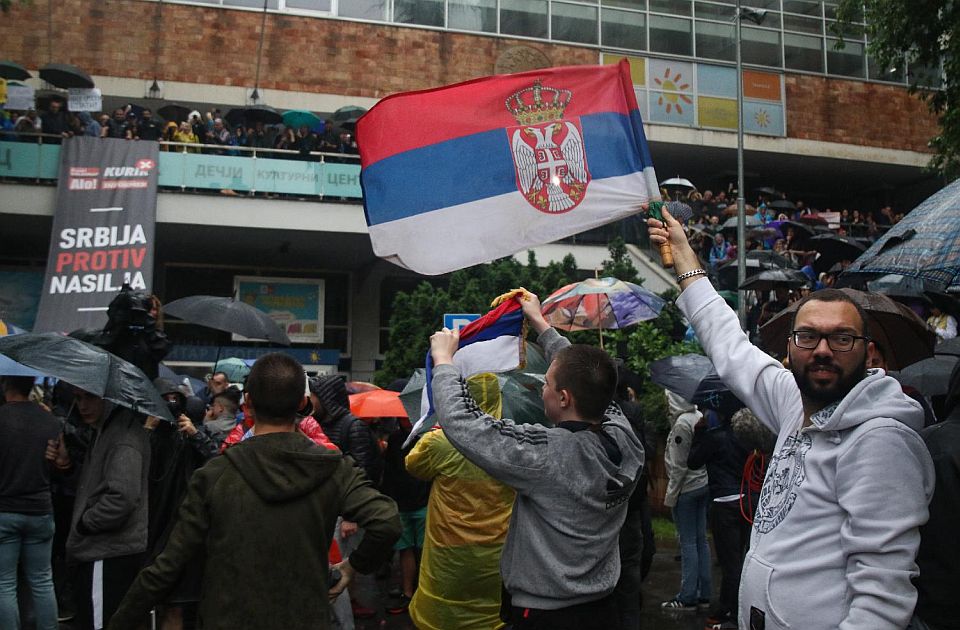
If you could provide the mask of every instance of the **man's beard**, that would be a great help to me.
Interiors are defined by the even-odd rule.
[[[820,362],[812,361],[806,365],[802,372],[798,372],[797,368],[792,370],[797,384],[803,396],[809,399],[825,405],[841,400],[866,376],[867,353],[865,352],[861,361],[850,373],[846,374],[839,373],[839,377],[833,385],[827,386],[821,386],[815,383],[808,373],[813,368],[824,366],[830,367],[840,372],[839,366],[832,362]]]

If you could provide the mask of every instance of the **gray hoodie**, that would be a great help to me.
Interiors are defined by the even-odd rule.
[[[749,628],[752,608],[763,612],[766,630],[797,628],[808,630],[889,630],[905,628],[911,617],[917,593],[910,579],[918,574],[915,559],[919,543],[919,527],[926,522],[935,478],[930,457],[917,431],[923,424],[921,406],[902,393],[900,385],[881,370],[873,370],[842,399],[811,416],[812,425],[804,428],[801,395],[791,372],[747,341],[734,313],[706,280],[691,284],[677,300],[726,385],[778,436],[757,509],[749,552],[745,560],[740,589],[740,629]]]
[[[552,610],[597,600],[612,592],[620,574],[618,536],[626,515],[627,502],[645,461],[642,446],[617,405],[610,405],[600,432],[533,425],[520,425],[484,414],[476,405],[456,367],[442,364],[434,370],[433,387],[436,414],[447,438],[468,460],[517,492],[507,537],[501,557],[501,572],[514,606]],[[538,338],[549,359],[570,343],[551,328]],[[618,453],[611,458],[611,445]]]

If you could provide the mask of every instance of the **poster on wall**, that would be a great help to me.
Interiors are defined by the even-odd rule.
[[[285,331],[292,343],[323,343],[324,331],[324,279],[284,278],[271,278],[255,276],[234,276],[234,290],[236,299],[267,313]],[[233,340],[245,340],[243,336],[233,335]]]
[[[152,286],[157,196],[157,167],[159,148],[158,142],[77,137],[66,139],[62,144],[55,212],[45,276],[34,332],[68,332],[81,328],[102,328],[107,321],[106,312],[109,304],[125,283],[137,291],[149,292]]]

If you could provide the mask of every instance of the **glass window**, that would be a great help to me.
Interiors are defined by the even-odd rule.
[[[824,10],[825,16],[829,19],[835,19],[837,12],[837,2],[824,1]],[[854,7],[852,19],[857,22],[863,22],[863,17],[862,8],[858,7]]]
[[[695,2],[696,17],[699,19],[732,20],[736,14],[735,7],[704,2]]]
[[[650,15],[650,29],[649,42],[651,51],[665,53],[681,55],[692,55],[692,25],[691,20],[662,16]]]
[[[743,25],[756,25],[768,28],[780,28],[781,22],[780,13],[767,10],[755,10],[748,7],[743,7]]]
[[[650,11],[680,15],[690,16],[692,12],[690,0],[650,0]]]
[[[842,29],[839,29],[838,22],[828,21],[826,23],[826,30],[828,35],[837,35],[839,30],[844,39],[862,41],[864,38],[864,26],[860,24],[854,24],[844,25]]]
[[[552,32],[550,37],[554,40],[558,40],[590,44],[596,44],[598,36],[598,9],[594,7],[553,2],[552,9]]]
[[[496,32],[496,0],[449,0],[448,9],[448,28],[482,32]]]
[[[783,29],[789,31],[796,31],[818,35],[822,35],[823,23],[821,19],[783,14]]]
[[[844,48],[840,51],[836,47],[838,40],[827,38],[827,73],[829,74],[863,78],[865,74],[864,45],[860,43],[847,41]]]
[[[287,8],[312,10],[328,12],[331,10],[331,0],[285,0],[285,5]]]
[[[338,5],[338,14],[343,17],[348,17],[373,20],[386,20],[388,0],[351,0],[348,2],[340,2]]]
[[[940,66],[933,68],[911,63],[909,67],[908,76],[911,81],[915,81],[920,87],[935,88],[940,88],[942,84],[942,70]]]
[[[618,7],[642,10],[647,8],[647,4],[646,0],[601,0],[601,5],[608,7]]]
[[[605,46],[638,50],[646,50],[646,17],[644,13],[623,11],[604,8],[602,12],[602,44]]]
[[[547,12],[547,0],[501,0],[501,33],[505,34],[526,36],[546,39],[548,35]]]
[[[444,26],[444,0],[394,0],[394,22],[408,24],[415,24],[429,26]]]
[[[780,10],[780,0],[742,0],[742,5],[746,7],[750,7],[771,10]]]
[[[767,66],[778,67],[782,66],[780,35],[778,31],[754,28],[744,26],[741,30],[742,42],[742,59],[744,63]]]
[[[901,62],[891,67],[883,68],[874,57],[868,55],[868,77],[873,80],[885,81],[903,83],[904,81],[904,69],[905,63]]]
[[[263,9],[264,4],[263,0],[223,0],[223,6],[233,6]],[[278,0],[268,0],[267,7],[269,9],[278,9]]]
[[[813,16],[821,16],[820,2],[808,0],[783,0],[783,4],[782,11]]]
[[[823,72],[823,39],[819,37],[784,33],[784,64],[786,68],[814,72]]]
[[[735,61],[736,57],[735,26],[730,24],[697,21],[695,26],[696,30],[696,56],[706,58],[730,61]]]

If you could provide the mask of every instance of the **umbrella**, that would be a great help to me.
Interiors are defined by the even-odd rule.
[[[777,210],[792,211],[796,209],[795,203],[785,199],[779,199],[767,204],[768,207]]]
[[[213,372],[224,372],[231,383],[240,383],[244,381],[252,369],[245,360],[239,358],[231,357],[218,360],[214,365]]]
[[[330,119],[336,123],[342,123],[348,121],[356,121],[361,116],[366,113],[367,109],[359,106],[349,105],[340,108],[335,111]]]
[[[638,285],[609,277],[589,279],[562,287],[547,298],[542,305],[542,311],[547,321],[556,327],[569,331],[586,330],[618,329],[657,317],[666,303],[662,298]]]
[[[762,240],[779,239],[783,237],[777,228],[768,224],[767,224],[762,226],[751,228],[747,231],[747,237]]]
[[[355,394],[377,390],[381,390],[382,388],[372,383],[360,381],[350,381],[345,383],[345,387],[348,394]]]
[[[745,220],[745,225],[747,228],[758,227],[763,225],[760,219],[759,219],[753,215],[746,215]],[[738,217],[731,217],[722,223],[722,229],[736,229],[738,226]]]
[[[783,269],[797,269],[797,264],[785,257],[768,250],[752,250],[747,252],[745,257],[746,277],[751,277],[764,270]],[[717,277],[719,286],[725,289],[736,290],[738,279],[738,269],[737,260],[731,260],[724,263],[717,268]]]
[[[61,88],[94,88],[94,83],[91,77],[85,72],[79,68],[70,64],[50,63],[38,69],[40,78],[54,86]]]
[[[44,374],[21,364],[5,356],[0,355],[0,376],[18,376],[43,377]],[[0,320],[0,337],[25,333],[25,331],[13,325]]]
[[[956,337],[954,338],[945,340],[940,342],[936,345],[934,350],[936,355],[950,355],[960,357],[960,337]]]
[[[666,188],[680,188],[690,190],[695,190],[696,188],[689,179],[678,177],[671,178],[660,182],[660,186]]]
[[[290,110],[283,113],[282,119],[283,124],[291,128],[298,128],[302,126],[312,128],[322,123],[322,119],[310,111],[302,110]]]
[[[929,290],[925,283],[922,279],[896,274],[887,274],[876,279],[866,283],[867,290],[897,298],[912,298],[924,301],[929,301],[925,291]]]
[[[960,179],[949,185],[920,204],[882,236],[850,266],[846,273],[899,274],[919,277],[951,293],[960,291]]]
[[[925,396],[942,396],[948,393],[951,375],[960,358],[952,355],[937,355],[919,361],[904,368],[900,371],[897,377],[902,385],[913,387]]]
[[[853,261],[864,252],[866,248],[853,238],[830,234],[821,234],[812,237],[806,241],[806,247],[820,253],[814,263],[814,267],[817,272],[827,271],[833,265],[844,260]]]
[[[169,408],[157,392],[148,378],[139,368],[98,347],[75,338],[52,333],[25,333],[0,338],[0,353],[43,374],[55,377],[100,397],[143,414],[154,416],[173,422]]]
[[[169,303],[163,307],[164,313],[192,323],[240,335],[252,339],[268,340],[283,345],[290,345],[290,341],[286,334],[270,316],[257,308],[231,297],[224,297],[199,295],[182,298]]]
[[[685,224],[693,218],[693,210],[688,204],[678,201],[671,201],[666,204],[666,207],[669,212],[676,220],[682,224]]]
[[[349,395],[351,413],[358,418],[374,418],[407,417],[406,409],[400,399],[400,392],[380,389]]]
[[[159,108],[156,112],[166,121],[184,122],[188,120],[190,108],[175,103],[171,103]]]
[[[796,288],[808,285],[810,280],[802,271],[791,269],[769,269],[760,272],[752,276],[748,279],[740,286],[740,290],[763,290],[768,291],[780,287]]]
[[[933,355],[936,335],[926,327],[926,323],[908,308],[884,295],[843,288],[841,290],[858,303],[867,312],[870,336],[881,349],[890,370],[901,369],[911,364]],[[772,318],[759,331],[763,347],[780,356],[786,355],[787,339],[797,306],[796,301]]]
[[[770,221],[765,225],[775,227],[786,237],[788,227],[789,228],[793,228],[795,237],[797,239],[805,239],[811,237],[815,234],[814,228],[808,225],[796,221],[788,220],[782,220],[780,221]]]
[[[757,193],[768,196],[773,197],[779,196],[780,192],[773,188],[768,186],[766,187],[761,187],[753,189]]]
[[[692,404],[706,407],[725,413],[731,413],[744,406],[729,390],[720,378],[711,360],[706,356],[695,354],[685,354],[668,357],[649,363],[650,377],[653,382],[675,393]]]
[[[260,122],[264,124],[280,124],[283,120],[281,114],[271,107],[264,105],[256,105],[254,106],[239,108],[234,108],[228,111],[224,118],[230,125],[234,127],[245,124]]]
[[[0,78],[11,80],[17,80],[22,81],[32,78],[32,74],[19,64],[9,60],[2,60],[0,63]]]
[[[829,222],[824,218],[816,214],[807,214],[799,217],[799,221],[807,224],[816,225],[820,225],[827,226]]]

